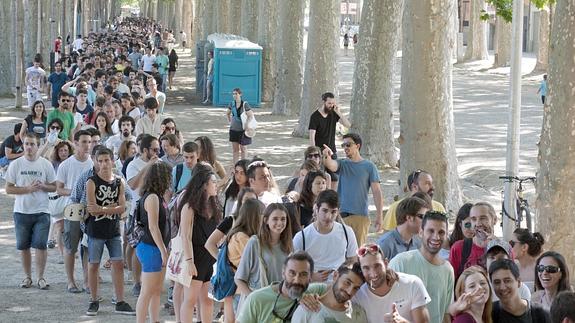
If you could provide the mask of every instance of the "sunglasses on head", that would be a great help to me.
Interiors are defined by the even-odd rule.
[[[552,274],[560,272],[560,268],[558,266],[546,265],[548,266],[542,265],[538,265],[536,268],[537,272],[542,273],[545,271]]]
[[[376,244],[367,244],[357,249],[357,254],[359,257],[363,257],[367,254],[369,253],[370,254],[375,255],[381,251],[380,247]]]

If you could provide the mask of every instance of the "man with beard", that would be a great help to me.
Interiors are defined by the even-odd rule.
[[[520,272],[518,267],[513,260],[507,259],[501,259],[492,263],[489,268],[489,275],[492,287],[499,300],[493,303],[492,314],[493,322],[502,323],[544,323],[551,322],[549,313],[540,305],[521,298],[519,292],[519,288],[521,285]]]
[[[362,286],[353,299],[366,310],[369,322],[402,322],[427,323],[431,321],[426,305],[432,301],[421,279],[416,276],[397,272],[387,267],[388,261],[377,244],[365,244],[357,250],[361,267],[366,283]]]
[[[120,132],[117,134],[109,138],[106,142],[106,147],[112,150],[114,154],[114,158],[117,159],[118,155],[119,149],[123,141],[136,141],[136,138],[133,133],[135,126],[135,122],[133,118],[129,116],[125,115],[120,118],[119,122],[120,126]]]
[[[479,265],[484,267],[482,263],[482,259],[487,245],[489,241],[495,238],[493,234],[495,225],[497,221],[496,213],[492,205],[486,202],[478,202],[471,208],[469,217],[475,234],[471,240],[467,238],[456,242],[450,249],[449,261],[454,269],[455,276],[455,280],[457,280],[462,271],[468,267],[474,265]]]
[[[284,266],[282,274],[283,280],[280,282],[275,282],[268,286],[252,292],[245,300],[237,321],[241,323],[266,322],[290,322],[295,311],[304,292],[315,294],[319,293],[325,287],[321,286],[315,286],[308,290],[314,268],[314,261],[306,252],[300,251],[289,255],[284,262]]]
[[[423,218],[420,232],[421,242],[421,247],[417,250],[412,250],[399,254],[389,262],[389,267],[396,271],[413,275],[421,278],[431,298],[431,302],[427,306],[430,316],[430,322],[436,323],[445,322],[452,322],[448,312],[448,308],[453,298],[454,282],[454,276],[452,267],[449,263],[440,257],[439,253],[443,244],[447,238],[448,228],[447,215],[443,213],[435,211],[428,211]]]
[[[412,172],[408,177],[407,182],[410,196],[418,192],[427,193],[432,199],[434,191],[433,180],[431,174],[419,169]],[[383,224],[383,228],[386,232],[397,228],[396,213],[397,207],[402,200],[398,200],[390,205],[385,215]],[[439,202],[432,200],[432,210],[441,212],[445,212],[444,206]]]
[[[351,124],[348,120],[342,113],[336,103],[336,101],[333,93],[327,92],[322,95],[323,105],[319,108],[310,116],[310,120],[308,128],[309,132],[310,145],[319,147],[322,150],[324,145],[328,146],[333,152],[332,158],[337,159],[335,142],[336,126],[339,121],[345,127],[350,128]]]
[[[333,160],[332,157],[334,153],[331,148],[324,144],[323,156],[324,160],[324,164],[327,169],[338,174],[340,178],[338,182],[338,193],[341,199],[341,204],[340,213],[346,224],[352,227],[356,237],[358,245],[362,244],[366,241],[370,223],[370,219],[368,215],[368,208],[369,204],[368,195],[370,189],[371,189],[376,210],[375,221],[375,228],[376,232],[380,230],[382,220],[383,199],[377,167],[370,161],[363,158],[360,153],[362,146],[362,142],[361,137],[357,134],[349,133],[343,136],[343,141],[342,145],[347,158],[339,160]]]
[[[65,91],[61,91],[58,96],[59,104],[58,108],[54,109],[48,114],[46,124],[49,125],[53,119],[60,119],[63,124],[63,128],[60,133],[59,137],[63,140],[68,140],[72,138],[72,129],[74,125],[74,116],[71,111],[74,104],[74,97]]]
[[[293,315],[292,322],[310,322],[314,323],[335,322],[347,323],[356,322],[360,323],[367,322],[367,316],[364,309],[359,305],[351,301],[352,297],[356,294],[365,281],[362,273],[360,263],[356,262],[341,265],[335,273],[334,278],[335,282],[330,286],[328,286],[327,292],[319,298],[320,306],[320,310],[316,312],[308,310],[303,306],[299,306]]]

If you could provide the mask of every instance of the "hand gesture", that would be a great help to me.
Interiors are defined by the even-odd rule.
[[[318,312],[321,308],[321,304],[319,300],[319,295],[315,294],[304,294],[301,299],[300,301],[300,305],[303,305],[306,310],[313,312]]]
[[[455,316],[469,309],[474,302],[483,297],[483,289],[478,288],[473,291],[464,293],[450,306],[449,310],[451,315]]]
[[[383,319],[384,323],[409,323],[409,321],[402,317],[399,313],[397,309],[397,307],[395,303],[393,303],[392,306],[392,311],[389,313],[384,314]]]
[[[328,156],[330,159],[333,154],[333,151],[326,145],[324,143],[323,147],[322,156],[323,154],[324,158],[327,158]]]

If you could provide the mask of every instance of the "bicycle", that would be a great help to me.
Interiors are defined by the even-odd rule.
[[[520,228],[523,221],[525,219],[527,228],[531,233],[533,230],[533,224],[530,207],[528,202],[523,193],[523,182],[530,182],[535,185],[536,177],[529,177],[507,176],[499,176],[499,179],[503,179],[504,183],[511,182],[517,182],[518,184],[515,191],[516,211],[515,216],[510,215],[505,208],[505,200],[504,189],[502,192],[502,210],[501,215],[510,219],[514,222],[516,228]]]

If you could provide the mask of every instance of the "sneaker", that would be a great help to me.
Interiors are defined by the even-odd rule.
[[[136,285],[135,283],[132,289],[132,295],[135,297],[139,297],[141,289],[141,285],[140,283],[136,283]]]
[[[54,240],[49,240],[47,244],[47,246],[50,250],[51,249],[55,248],[56,244],[56,241]]]
[[[171,287],[169,287],[168,291],[168,295],[167,302],[168,304],[173,305],[173,286]]]
[[[99,302],[97,301],[91,301],[89,305],[89,308],[86,313],[87,316],[96,316],[98,312],[99,308]]]
[[[115,306],[115,313],[117,313],[127,315],[136,315],[136,312],[132,309],[130,305],[124,301],[119,301],[121,302],[117,302]]]
[[[116,305],[118,303],[116,297],[112,297],[111,300],[111,304]]]

